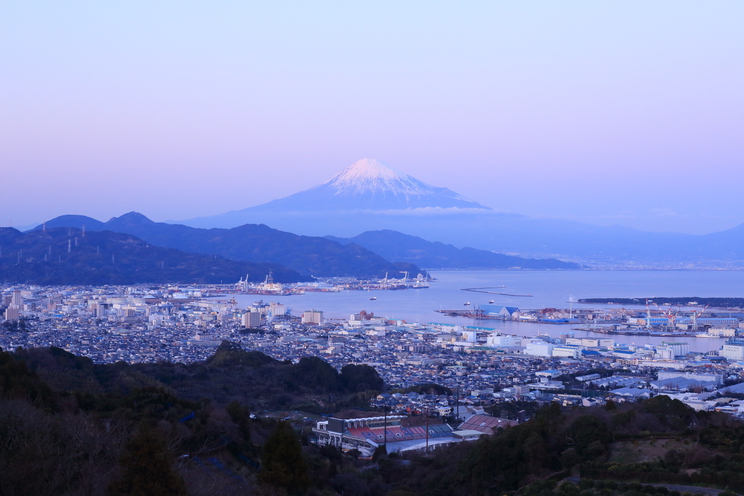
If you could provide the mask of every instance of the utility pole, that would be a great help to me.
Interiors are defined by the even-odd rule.
[[[430,407],[426,406],[425,410],[425,414],[426,436],[426,442],[425,453],[428,453],[429,449],[429,408]]]
[[[388,407],[386,405],[384,408],[384,442],[385,450],[387,453],[387,411]]]
[[[455,415],[455,421],[459,423],[459,386],[457,386],[456,389],[456,395],[455,402],[456,406]]]

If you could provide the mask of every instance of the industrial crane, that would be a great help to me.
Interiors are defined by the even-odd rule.
[[[692,330],[694,331],[698,330],[697,322],[697,318],[708,308],[709,304],[703,308],[703,309],[698,312],[694,312],[691,314],[692,326]]]
[[[658,304],[654,304],[657,308],[668,320],[668,328],[673,332],[676,328],[676,317],[679,312],[678,307],[674,313],[672,313],[672,307],[666,312],[659,307]]]

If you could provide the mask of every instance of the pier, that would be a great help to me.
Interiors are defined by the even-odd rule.
[[[530,293],[526,294],[518,294],[503,292],[489,291],[492,289],[496,289],[505,288],[505,286],[498,286],[494,287],[469,288],[464,288],[461,290],[465,291],[503,296],[522,297],[530,297],[534,296]]]

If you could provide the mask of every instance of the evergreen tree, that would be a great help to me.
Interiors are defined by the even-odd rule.
[[[310,484],[307,465],[302,455],[301,446],[292,428],[288,423],[280,421],[275,429],[265,443],[263,453],[261,470],[258,476],[262,482],[273,486],[283,488],[290,494],[303,494]]]
[[[121,469],[121,477],[110,484],[106,491],[109,496],[129,495],[134,496],[175,496],[187,494],[184,481],[172,468],[172,458],[168,453],[165,445],[156,433],[150,427],[144,427],[127,442],[119,462]]]

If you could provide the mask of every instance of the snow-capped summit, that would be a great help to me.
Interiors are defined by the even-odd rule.
[[[397,171],[374,159],[366,158],[355,162],[325,183],[305,191],[253,208],[255,209],[290,212],[295,211],[307,212],[312,211],[405,210],[421,208],[466,208],[489,209],[467,199],[446,188],[434,187],[406,174]]]
[[[398,172],[378,161],[374,159],[365,158],[358,161],[346,168],[331,179],[328,184],[336,188],[340,192],[350,188],[358,190],[364,188],[388,187],[394,190],[402,182],[410,177]]]
[[[366,192],[382,191],[394,194],[411,195],[418,195],[425,194],[431,187],[405,174],[398,172],[374,159],[365,158],[356,162],[342,171],[331,179],[327,184],[331,189],[335,189],[337,195],[362,195]]]

